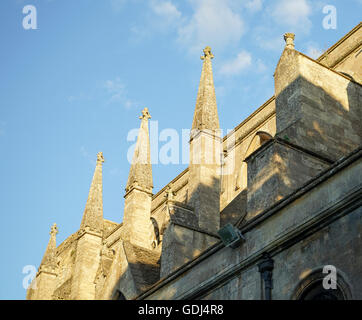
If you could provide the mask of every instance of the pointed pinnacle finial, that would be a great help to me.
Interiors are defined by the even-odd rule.
[[[101,164],[105,161],[103,156],[103,152],[98,152],[97,155],[97,164]]]
[[[211,47],[208,46],[207,45],[203,51],[204,52],[204,56],[199,57],[202,59],[200,60],[205,60],[203,59],[208,58],[213,59],[214,57],[214,56],[211,52]]]
[[[148,110],[148,108],[144,108],[142,111],[142,116],[139,117],[139,119],[143,120],[147,120],[151,118],[150,114]]]
[[[44,271],[55,273],[56,273],[57,264],[56,249],[56,234],[58,233],[58,229],[56,223],[55,223],[51,226],[50,237],[50,238],[46,249],[39,268],[39,272]]]
[[[285,33],[284,35],[284,39],[286,43],[286,48],[294,49],[294,44],[295,34],[293,33]]]
[[[56,235],[58,233],[58,229],[56,223],[54,223],[51,227],[50,235]]]
[[[86,204],[79,232],[83,232],[87,228],[97,232],[102,232],[103,224],[103,214],[102,177],[102,165],[104,161],[103,153],[98,151],[96,165],[90,187]]]

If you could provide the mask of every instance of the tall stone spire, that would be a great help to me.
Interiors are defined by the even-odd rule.
[[[71,287],[71,292],[70,299],[75,300],[90,300],[95,298],[95,285],[94,280],[96,276],[100,261],[100,253],[102,248],[103,234],[103,209],[102,186],[102,167],[104,160],[102,152],[98,152],[97,157],[96,166],[91,184],[87,201],[79,231],[77,244],[75,252],[74,271],[74,275]]]
[[[148,121],[151,117],[147,108],[142,109],[142,116],[138,117],[141,119],[141,123],[133,157],[130,170],[126,188],[126,193],[128,193],[131,189],[136,188],[141,189],[148,192],[152,192],[153,185],[152,174],[152,170],[150,154],[150,149],[149,132]]]
[[[96,166],[93,177],[87,201],[82,220],[81,224],[80,229],[84,229],[87,227],[91,230],[101,232],[103,229],[103,209],[102,186],[102,165],[104,161],[103,155],[102,151],[97,154],[97,159]]]
[[[47,247],[40,265],[39,271],[40,271],[45,268],[49,269],[55,269],[56,267],[56,234],[58,233],[58,229],[55,222],[51,228],[50,235],[50,239],[48,243]]]
[[[190,139],[190,156],[188,186],[188,191],[189,197],[188,204],[193,207],[199,221],[199,226],[201,229],[216,233],[220,225],[220,172],[221,144],[220,131],[215,92],[213,80],[211,59],[213,58],[210,47],[207,47],[203,50],[204,54],[201,58],[203,62],[202,72],[200,82],[191,132]]]
[[[212,64],[211,59],[215,58],[211,52],[211,48],[207,46],[203,51],[204,55],[200,57],[203,61],[203,64],[198,93],[196,102],[196,106],[193,119],[192,129],[207,130],[215,130],[219,129],[219,121],[218,117],[215,91],[213,79]]]
[[[140,128],[128,179],[126,189],[123,222],[123,226],[124,234],[123,239],[129,241],[133,244],[147,248],[151,248],[151,240],[150,232],[152,224],[150,218],[151,213],[152,191],[153,186],[151,161],[150,154],[150,147],[148,121],[151,117],[147,108],[143,108]]]

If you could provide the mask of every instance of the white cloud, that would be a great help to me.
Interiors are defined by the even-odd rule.
[[[169,0],[151,0],[147,1],[150,11],[145,14],[143,18],[143,24],[139,25],[133,25],[130,29],[132,36],[132,41],[141,41],[142,39],[151,37],[154,33],[169,33],[174,31],[181,25],[182,21],[182,14],[173,3]]]
[[[244,4],[246,8],[253,12],[260,11],[262,8],[262,0],[250,0],[246,1],[245,4]]]
[[[279,0],[274,7],[270,8],[270,13],[274,19],[276,23],[282,25],[287,26],[292,29],[287,31],[297,31],[301,32],[308,33],[311,28],[312,24],[310,17],[312,13],[312,8],[308,0],[292,0],[294,1],[286,0]]]
[[[257,41],[258,46],[266,50],[278,51],[281,52],[285,46],[285,42],[283,38],[283,35],[273,36],[269,36],[271,37],[266,36],[266,33],[261,32],[255,36],[256,43]]]
[[[307,50],[306,55],[307,55],[312,58],[315,59],[316,59],[323,53],[321,49],[316,46],[312,45],[309,45],[307,48]]]
[[[221,66],[220,71],[221,74],[230,76],[233,75],[237,75],[239,74],[250,66],[252,62],[252,58],[250,53],[246,51],[241,51],[237,56],[236,58],[225,63]]]
[[[127,94],[126,87],[121,81],[119,77],[115,78],[117,79],[111,80],[107,80],[104,84],[104,88],[106,88],[107,92],[110,96],[108,102],[108,104],[115,103],[119,103],[124,105],[124,107],[128,109],[134,106],[135,104],[132,100],[127,97]]]
[[[151,8],[155,14],[162,18],[168,20],[166,21],[170,23],[181,18],[181,13],[172,2],[168,1],[164,1],[154,0],[150,2],[150,4]]]
[[[155,30],[159,32],[166,33],[172,31],[181,25],[182,19],[182,14],[177,8],[171,1],[157,0],[152,0],[149,2],[151,10],[153,14],[149,19],[149,24],[147,32],[151,30]]]
[[[244,31],[244,24],[239,14],[233,10],[231,3],[227,0],[190,0],[194,11],[191,17],[182,26],[178,28],[178,39],[181,44],[189,48],[192,53],[197,52],[207,45],[209,45],[214,48],[220,48],[233,42],[238,43]]]
[[[125,88],[124,84],[122,84],[119,77],[118,77],[114,80],[107,80],[104,85],[108,92],[111,96],[110,98],[110,102],[118,102],[123,100],[124,98],[125,92]]]

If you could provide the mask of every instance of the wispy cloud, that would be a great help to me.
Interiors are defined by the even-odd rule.
[[[232,59],[223,63],[220,68],[219,73],[226,76],[235,76],[239,75],[253,67],[253,72],[260,73],[265,73],[268,68],[261,59],[257,58],[257,59],[253,58],[251,53],[243,49],[234,59]]]
[[[260,11],[262,8],[263,4],[263,0],[249,0],[245,2],[243,2],[245,7],[251,11],[254,12]]]
[[[184,46],[188,48],[191,53],[198,52],[207,45],[218,48],[222,48],[231,43],[238,43],[244,32],[244,23],[239,13],[237,13],[231,5],[231,2],[226,0],[222,1],[218,0],[189,0],[193,8],[193,12],[192,16],[186,19],[182,26],[178,27],[178,41]]]
[[[143,14],[142,24],[137,23],[131,26],[130,29],[132,36],[130,40],[133,42],[139,42],[146,38],[146,39],[157,33],[167,34],[171,32],[175,32],[181,24],[183,20],[182,14],[177,7],[172,1],[168,0],[167,1],[161,0],[150,0],[146,2],[149,5],[145,7],[150,9]]]
[[[169,25],[174,24],[180,19],[182,15],[181,13],[174,4],[170,1],[151,0],[153,1],[150,1],[150,6],[153,12],[166,23]]]
[[[104,84],[104,88],[106,89],[108,96],[109,94],[108,102],[106,103],[111,104],[116,103],[123,104],[124,107],[128,109],[134,106],[135,102],[129,98],[128,98],[125,84],[121,82],[121,81],[119,77],[118,77],[113,80],[107,80]]]
[[[311,23],[310,17],[312,13],[312,6],[309,1],[305,0],[292,0],[294,1],[286,0],[278,0],[273,6],[269,7],[269,11],[274,20],[277,24],[289,27],[291,32],[302,32],[308,34],[312,26],[312,21]]]
[[[318,46],[314,44],[309,44],[307,48],[306,55],[307,55],[314,59],[317,59],[323,52]]]
[[[230,45],[236,46],[245,31],[245,25],[240,13],[244,9],[238,0],[190,0],[186,2],[191,6],[191,11],[183,11],[177,6],[178,2],[171,0],[150,0],[148,3],[149,11],[144,17],[143,25],[135,24],[131,26],[132,41],[143,38],[150,35],[152,30],[162,33],[176,32],[176,44],[192,54],[198,53],[207,45],[211,46],[213,49],[220,50]],[[261,0],[250,0],[247,4],[250,10],[258,10],[261,4]]]
[[[270,35],[269,31],[264,28],[260,28],[260,29],[256,31],[256,33],[255,38],[254,36],[255,41],[259,47],[265,50],[280,51],[280,53],[285,45],[285,43],[283,37],[281,34],[277,35]]]
[[[250,67],[252,63],[252,57],[250,53],[246,51],[241,51],[237,56],[237,57],[233,59],[226,62],[221,66],[220,71],[221,74],[229,76],[241,74],[240,73]]]
[[[109,102],[118,102],[122,100],[125,94],[125,85],[122,83],[121,82],[119,77],[118,77],[114,80],[107,80],[104,85],[104,86],[107,90],[107,91],[111,96],[109,100]]]

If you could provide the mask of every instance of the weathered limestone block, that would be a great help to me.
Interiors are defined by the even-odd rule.
[[[194,208],[199,220],[199,227],[210,232],[217,232],[220,226],[220,177],[221,169],[220,165],[221,153],[221,142],[219,137],[212,134],[200,130],[192,139],[190,145],[190,162],[189,171],[188,194],[188,205]]]
[[[329,164],[323,160],[290,145],[282,141],[273,139],[267,142],[259,149],[246,158],[248,169],[247,215],[245,220],[249,220],[257,215],[298,188],[303,184],[329,166]]]
[[[361,115],[362,87],[358,84],[318,63],[312,59],[292,49],[285,49],[281,57],[275,72],[276,116],[277,132],[276,136],[289,141],[294,144],[320,154],[329,159],[336,160],[352,151],[362,143]]]
[[[37,300],[52,300],[52,296],[55,289],[56,279],[57,275],[53,272],[49,272],[41,271],[34,280],[35,282],[36,283],[32,283],[31,289],[28,290],[32,292],[31,293],[28,298],[28,299]]]
[[[100,261],[100,254],[102,246],[102,236],[95,234],[85,232],[78,240],[76,252],[73,280],[72,282],[71,297],[72,300],[91,300],[95,299],[95,280]]]
[[[219,241],[217,236],[206,233],[177,224],[171,221],[163,236],[160,278],[164,278],[165,277],[189,261],[195,258],[212,245]]]
[[[151,204],[152,198],[150,194],[144,191],[134,188],[125,196],[126,200],[125,199],[124,216],[123,225],[126,230],[124,239],[132,242],[130,243],[148,248],[151,248],[151,238],[150,229],[151,223],[150,216]]]

